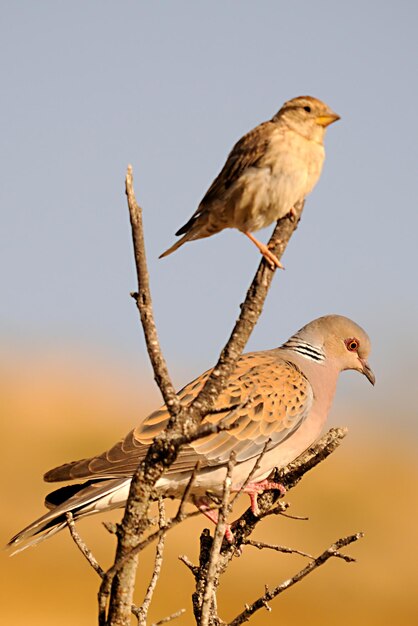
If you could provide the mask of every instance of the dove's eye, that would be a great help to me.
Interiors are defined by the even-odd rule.
[[[309,106],[305,106],[303,107],[304,111],[306,111],[308,113],[312,112],[311,111],[311,107]]]
[[[353,338],[345,340],[345,345],[346,343],[347,350],[355,352],[358,350],[359,346],[360,345],[358,340],[356,338]]]

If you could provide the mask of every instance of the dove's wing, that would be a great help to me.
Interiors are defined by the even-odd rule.
[[[313,399],[312,389],[306,378],[294,364],[280,358],[279,349],[266,352],[250,353],[240,359],[227,387],[218,399],[214,412],[206,416],[203,423],[220,423],[233,426],[231,430],[214,433],[183,447],[177,459],[169,469],[168,474],[191,471],[199,459],[202,467],[221,465],[228,461],[231,451],[235,451],[238,463],[259,455],[270,438],[270,449],[287,439],[303,422],[309,413]],[[122,440],[106,452],[96,457],[66,464],[48,472],[44,477],[48,482],[84,478],[94,478],[127,477],[131,476],[145,455],[154,437],[164,429],[170,418],[165,406],[151,414]],[[198,393],[209,375],[210,369],[179,392],[183,403],[189,403]]]

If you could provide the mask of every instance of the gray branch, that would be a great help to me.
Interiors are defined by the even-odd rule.
[[[356,541],[363,537],[363,533],[358,533],[338,540],[334,543],[320,555],[298,572],[292,577],[284,581],[272,590],[266,589],[266,593],[251,604],[246,606],[245,610],[230,622],[227,626],[238,626],[249,620],[254,613],[262,608],[269,608],[267,603],[297,583],[305,577],[324,564],[332,557],[339,557],[343,556],[339,552],[340,549]],[[348,557],[350,561],[353,561],[352,557]]]
[[[239,316],[231,335],[203,388],[189,407],[182,407],[170,379],[167,367],[160,348],[153,313],[145,251],[141,209],[136,200],[133,188],[132,168],[129,166],[126,178],[126,192],[130,217],[139,290],[133,295],[138,307],[147,347],[155,378],[171,416],[167,429],[155,439],[133,477],[123,520],[118,529],[118,543],[114,566],[104,575],[99,594],[99,626],[129,626],[138,555],[131,553],[141,541],[141,536],[148,524],[148,509],[154,493],[154,486],[163,473],[175,460],[185,437],[193,436],[201,421],[214,407],[217,398],[224,388],[236,364],[261,313],[275,271],[262,259],[253,281],[248,291]],[[268,245],[280,259],[299,221],[303,208],[303,202],[295,207],[293,220],[286,217],[279,220]],[[121,561],[123,566],[115,567]]]
[[[162,531],[157,543],[153,573],[142,604],[134,612],[134,613],[138,620],[138,626],[147,626],[147,620],[148,612],[160,574],[163,560],[166,533],[165,532],[165,523],[166,523],[163,499],[160,497],[158,504],[159,515],[158,524],[161,531]]]
[[[265,492],[258,497],[258,503],[260,510],[260,514],[257,518],[249,508],[236,520],[231,525],[235,540],[233,544],[224,539],[218,557],[216,575],[212,583],[212,593],[216,594],[216,589],[233,556],[240,555],[242,547],[249,542],[249,537],[257,525],[265,517],[272,514],[280,514],[287,508],[277,501],[281,494],[279,490],[271,490]],[[292,488],[301,480],[303,476],[335,451],[347,434],[347,430],[343,428],[331,428],[322,438],[286,467],[275,471],[272,476],[273,482],[279,482],[288,490]],[[208,574],[208,566],[212,552],[213,539],[206,528],[202,533],[200,539],[200,548],[199,565],[195,566],[185,557],[181,558],[195,577],[195,592],[193,596],[193,607],[196,623],[200,626],[202,601]],[[212,605],[208,623],[209,626],[217,626],[223,623],[216,612],[216,606]],[[279,546],[269,546],[265,543],[263,547],[269,547],[278,551],[295,552],[311,558],[306,553]],[[298,574],[293,584],[300,580],[319,565],[313,567],[311,562],[302,577]],[[332,555],[347,560],[352,559],[334,551]],[[261,548],[261,544],[251,544]],[[311,561],[316,563],[318,559]]]

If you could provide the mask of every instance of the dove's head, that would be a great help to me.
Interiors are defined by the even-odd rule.
[[[284,103],[282,107],[273,119],[275,121],[283,121],[288,127],[302,135],[308,139],[321,142],[323,139],[326,127],[341,118],[322,101],[310,96],[300,96]]]
[[[299,342],[299,353],[305,350],[305,354],[309,359],[309,350],[312,358],[316,356],[317,360],[325,359],[333,362],[340,371],[347,370],[355,370],[364,374],[374,386],[375,376],[367,361],[371,348],[370,340],[366,332],[358,325],[347,317],[336,315],[327,315],[312,321],[295,334],[285,345],[291,344],[292,349],[297,349],[297,342]]]

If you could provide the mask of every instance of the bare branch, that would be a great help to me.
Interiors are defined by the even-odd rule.
[[[326,563],[329,558],[342,556],[338,551],[342,548],[358,540],[363,537],[363,533],[358,533],[344,538],[339,539],[320,555],[292,577],[286,580],[272,590],[266,590],[265,594],[251,604],[246,606],[245,610],[230,622],[227,626],[237,626],[249,620],[252,615],[261,608],[266,608],[266,604],[271,600],[279,595],[297,583],[316,569]]]
[[[232,483],[232,472],[236,463],[235,455],[233,452],[228,463],[227,472],[224,482],[222,501],[218,515],[218,519],[211,548],[205,579],[205,588],[203,594],[200,621],[200,626],[209,626],[210,617],[216,607],[215,594],[219,579],[218,572],[218,559],[225,533],[226,527],[226,519],[231,508],[229,501]]]
[[[117,535],[117,524],[112,522],[106,521],[102,522],[102,523],[105,529],[111,534]]]
[[[167,532],[185,520],[194,517],[201,515],[201,510],[196,510],[186,514],[182,513],[180,517],[178,512],[174,518],[168,519],[163,530],[159,529],[153,533],[152,533],[143,540],[135,545],[135,547],[123,557],[122,557],[116,562],[113,565],[104,575],[103,588],[103,592],[109,585],[109,589],[115,575],[124,565],[129,559],[136,556],[154,541],[159,539],[162,534]],[[213,509],[217,509],[218,507],[214,505]]]
[[[65,515],[67,523],[71,536],[79,549],[91,566],[102,579],[104,575],[104,570],[100,566],[94,556],[81,537],[76,529],[73,516],[71,512],[67,512]]]
[[[175,619],[185,613],[185,609],[180,609],[180,610],[160,620],[156,623],[152,624],[152,626],[161,626]]]
[[[133,477],[124,516],[118,531],[118,544],[115,561],[115,565],[123,561],[123,567],[118,567],[117,574],[113,578],[108,620],[113,626],[128,626],[138,557],[132,556],[126,558],[139,543],[139,539],[147,524],[147,514],[156,482],[176,458],[182,442],[176,441],[176,437],[187,436],[193,433],[204,416],[214,408],[217,397],[225,386],[260,315],[274,272],[263,258],[248,293],[230,338],[222,352],[217,364],[198,395],[189,407],[182,408],[169,377],[167,367],[160,349],[153,315],[145,253],[141,210],[135,199],[132,180],[132,168],[129,166],[126,178],[126,190],[131,221],[138,281],[138,293],[134,295],[139,311],[155,379],[161,391],[171,417],[166,430],[155,439]],[[279,259],[296,227],[303,208],[303,201],[294,210],[295,219],[282,218],[277,224],[269,245]],[[99,594],[99,606],[103,616],[103,603],[108,600],[110,576],[105,576]]]
[[[313,560],[314,558],[313,556],[305,552],[295,549],[290,548],[283,546],[270,544],[258,541],[251,540],[246,538],[242,543],[246,545],[255,547],[259,549],[267,549],[284,553],[293,554],[297,554],[302,556]]]
[[[275,514],[279,514],[286,518],[298,521],[309,521],[309,517],[307,516],[300,516],[292,514],[285,512],[286,508],[286,507],[277,511],[273,509],[272,512]],[[277,508],[277,504],[276,507],[274,508]]]
[[[139,311],[148,353],[153,369],[155,379],[159,387],[168,410],[173,419],[181,410],[181,404],[169,376],[167,366],[160,348],[153,312],[146,259],[141,209],[136,200],[133,188],[132,166],[129,166],[126,177],[126,192],[131,224],[138,284],[138,291],[134,296]],[[170,451],[162,438],[152,446],[146,458],[140,465],[132,478],[129,495],[122,523],[118,530],[118,543],[115,560],[115,564],[122,560],[138,542],[138,537],[146,527],[148,510],[154,485],[165,469],[175,460],[179,447],[172,447]],[[105,576],[99,592],[99,623],[104,624],[108,621],[114,626],[129,626],[138,556],[134,556],[126,560],[115,577]],[[112,597],[109,606],[108,620],[105,617],[105,608],[110,591],[110,584],[112,584]]]
[[[223,349],[216,365],[198,395],[193,401],[190,408],[199,410],[204,414],[209,412],[220,392],[224,389],[237,361],[241,354],[259,318],[276,269],[271,267],[263,257],[254,278],[247,292],[245,300],[241,307],[241,311],[227,343]],[[280,260],[294,231],[295,231],[300,220],[304,205],[303,201],[294,206],[294,220],[287,217],[281,218],[277,223],[273,233],[269,241],[268,246],[276,256]]]
[[[200,469],[201,463],[199,459],[195,465],[194,469],[192,473],[184,491],[182,497],[175,519],[183,519],[184,515],[184,509],[189,497],[191,491],[196,479],[196,477]]]
[[[160,574],[163,556],[165,533],[160,536],[156,551],[154,571],[143,602],[140,608],[132,604],[131,611],[138,619],[138,623],[142,626],[146,626],[146,618],[158,578]],[[79,534],[75,526],[73,514],[69,512],[65,514],[70,533],[77,547],[97,574],[103,579],[105,572],[100,566],[90,550]],[[160,529],[164,530],[165,519],[164,514],[164,505],[161,498],[159,501],[159,521]],[[163,624],[172,620],[184,613],[185,609],[182,609],[159,621],[158,624]]]
[[[199,568],[192,563],[186,555],[181,555],[177,558],[186,565],[193,575],[196,576],[197,573]]]
[[[271,442],[270,437],[266,442],[261,452],[258,456],[254,465],[243,484],[241,486],[239,490],[235,495],[232,501],[231,506],[232,507],[237,499],[241,494],[247,485],[248,485],[259,468],[262,460],[264,456],[267,451],[268,447]]]
[[[166,534],[165,532],[165,512],[163,500],[161,497],[158,502],[159,516],[159,527],[162,532],[157,543],[153,573],[143,601],[142,605],[135,610],[134,613],[138,620],[139,626],[146,626],[148,612],[157,583],[160,575],[163,558],[165,539]]]
[[[249,507],[237,520],[232,523],[231,527],[235,540],[234,545],[224,540],[219,554],[217,570],[217,585],[221,576],[227,568],[230,561],[234,555],[239,554],[241,546],[245,543],[257,524],[267,515],[282,513],[287,507],[286,503],[277,501],[280,495],[279,490],[265,491],[258,498],[258,503],[260,510],[260,516],[256,517]],[[282,483],[287,489],[291,489],[302,477],[306,472],[329,456],[339,445],[345,436],[347,431],[341,428],[333,428],[325,435],[292,463],[285,468],[273,474],[273,481]],[[205,584],[205,579],[211,551],[212,541],[209,531],[205,528],[200,538],[200,549],[199,566],[190,567],[195,579],[196,589],[193,595],[193,606],[196,622],[200,626],[200,610]]]
[[[137,203],[133,187],[132,166],[128,165],[126,177],[126,192],[131,223],[134,252],[138,283],[138,292],[130,294],[135,300],[139,311],[148,353],[153,369],[156,382],[163,396],[165,402],[171,414],[180,412],[181,405],[169,375],[166,363],[161,351],[156,327],[154,319],[147,264],[146,259],[142,219],[142,209]]]
[[[326,459],[341,443],[347,433],[347,429],[343,428],[332,428],[320,439],[294,461],[283,468],[274,472],[272,476],[272,480],[281,484],[288,490],[294,487],[308,471]],[[271,508],[280,496],[280,492],[275,490],[265,492],[258,497],[258,503],[260,511],[259,517],[255,517],[250,508],[246,510],[242,516],[231,525],[237,547],[241,545],[242,541],[249,536],[262,518],[267,514],[271,514]]]

